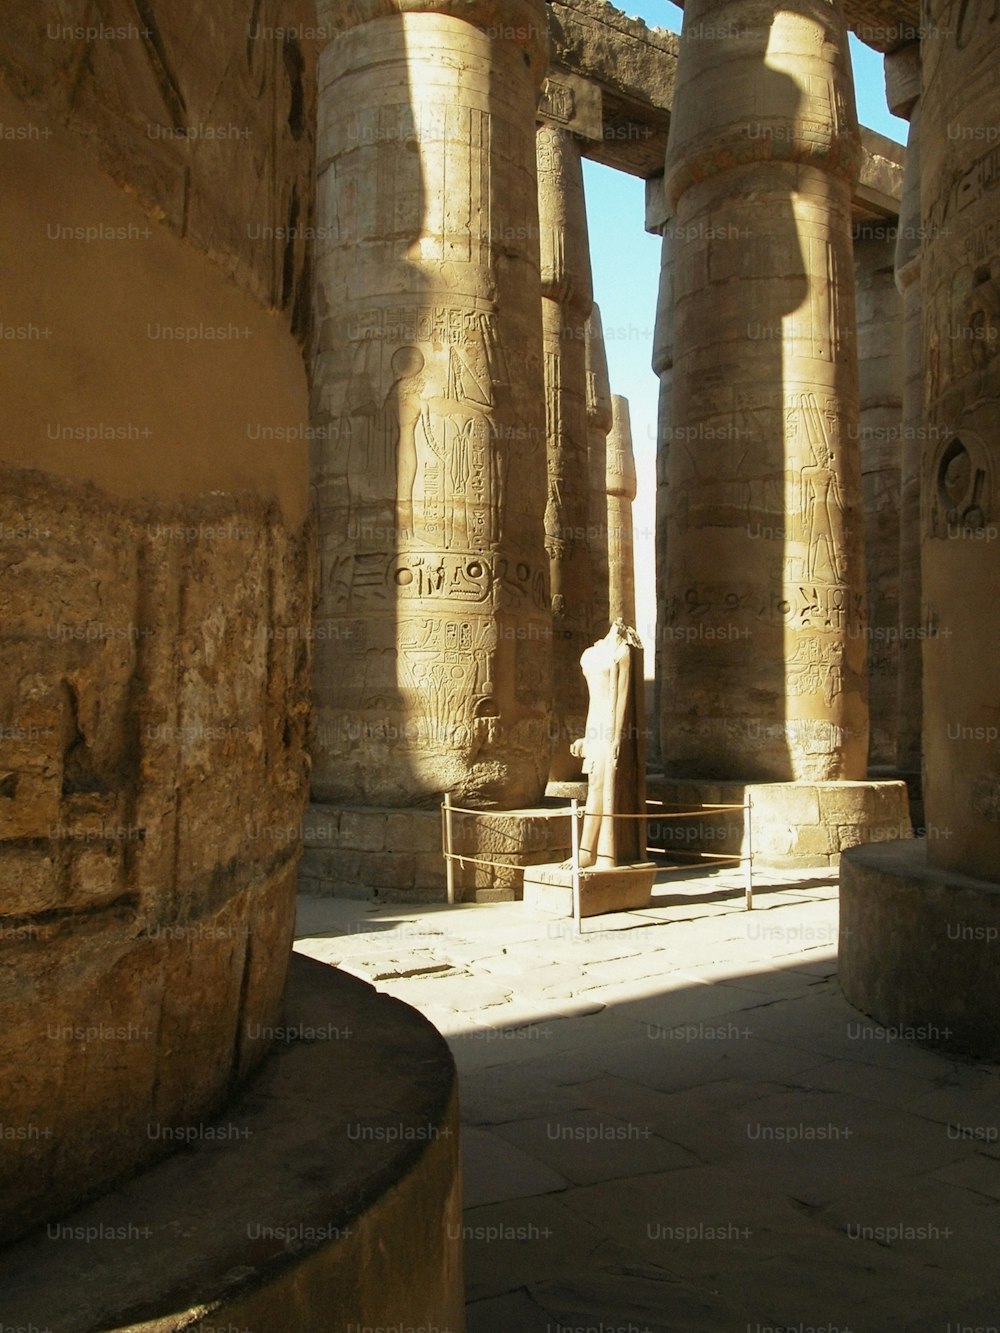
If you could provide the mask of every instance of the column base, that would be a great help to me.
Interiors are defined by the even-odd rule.
[[[898,780],[906,783],[911,823],[915,836],[919,837],[926,836],[925,829],[922,783],[922,771],[888,766],[886,767],[870,767],[868,776],[873,780],[883,781]]]
[[[442,853],[442,817],[439,809],[408,809],[310,804],[303,825],[304,848],[299,871],[299,892],[313,896],[371,899],[375,901],[442,902],[447,900],[446,862]],[[535,807],[496,812],[481,820],[463,815],[454,815],[454,852],[506,864],[495,867],[455,864],[457,901],[476,902],[519,901],[523,893],[520,865],[568,859],[570,852],[569,820],[565,815],[566,802],[554,800]]]
[[[582,870],[580,874],[581,917],[594,916],[612,912],[640,909],[650,905],[653,886],[659,867],[649,861],[604,869]],[[531,866],[524,874],[524,904],[532,909],[564,917],[573,916],[572,871],[561,864]]]
[[[812,869],[838,865],[842,851],[860,844],[908,838],[911,834],[906,784],[902,781],[856,781],[747,783],[653,777],[647,778],[647,799],[668,802],[666,810],[650,804],[648,844],[650,851],[705,853],[739,856],[744,852],[745,834],[742,810],[708,811],[681,819],[668,818],[671,808],[694,809],[701,805],[741,805],[748,793],[752,806],[752,847],[756,869]]]
[[[95,1201],[4,1250],[0,1260],[4,1326],[78,1333],[239,1329],[311,1333],[407,1323],[463,1330],[459,1117],[454,1063],[446,1043],[421,1014],[356,978],[294,954],[280,1038],[261,1072],[212,1122],[185,1126],[184,1148]]]
[[[927,862],[927,839],[914,839],[856,848],[846,852],[840,865],[839,983],[847,1001],[890,1031],[868,1033],[872,1040],[901,1039],[986,1060],[1000,1061],[1000,1029],[995,1018],[1000,1008],[1000,883],[980,880],[936,868]]]

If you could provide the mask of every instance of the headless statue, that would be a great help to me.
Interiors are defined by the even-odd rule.
[[[619,618],[606,635],[581,655],[581,666],[588,684],[589,702],[585,736],[571,743],[571,753],[584,759],[583,768],[589,779],[580,849],[580,867],[608,868],[637,860],[640,840],[638,821],[611,818],[616,814],[639,815],[639,775],[641,764],[638,722],[637,691],[642,689],[641,646],[637,633]]]

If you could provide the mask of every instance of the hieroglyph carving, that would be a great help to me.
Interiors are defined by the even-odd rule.
[[[320,549],[314,790],[321,798],[408,804],[450,788],[463,799],[530,801],[540,796],[546,779],[550,649],[548,572],[543,543],[545,472],[534,110],[542,66],[532,33],[545,34],[542,0],[517,0],[516,8],[533,22],[498,31],[473,4],[395,13],[386,5],[368,21],[335,5],[323,7],[336,34],[321,57],[317,253],[317,332],[314,367],[314,477]]]

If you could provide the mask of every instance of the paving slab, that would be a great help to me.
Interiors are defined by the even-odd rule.
[[[496,1134],[540,1160],[574,1184],[585,1184],[648,1172],[657,1172],[699,1164],[691,1153],[659,1136],[648,1121],[637,1115],[627,1120],[589,1107],[559,1114],[514,1122],[494,1128]]]
[[[589,1218],[565,1206],[562,1194],[514,1200],[500,1204],[466,1209],[463,1226],[465,1278],[468,1301],[472,1302],[542,1282],[565,1278],[623,1264],[631,1257],[617,1241],[610,1239],[600,1217]]]
[[[837,885],[832,872],[772,874],[755,885],[755,910],[746,912],[739,871],[661,880],[647,910],[587,920],[582,934],[516,904],[409,905],[302,899],[300,950],[368,969],[374,985],[420,1008],[446,1033],[458,1066],[466,1151],[466,1261],[469,1333],[629,1329],[631,1333],[753,1333],[815,1327],[838,1333],[1000,1333],[1000,1069],[914,1046],[849,1006],[836,981]]]
[[[562,1190],[568,1186],[568,1180],[536,1157],[507,1142],[500,1134],[466,1125],[463,1129],[463,1186],[465,1207],[469,1208]]]
[[[706,1287],[680,1280],[650,1266],[629,1265],[620,1271],[541,1284],[532,1289],[534,1300],[544,1305],[550,1320],[546,1333],[570,1333],[585,1328],[592,1333],[602,1333],[623,1330],[627,1333],[702,1333],[715,1329],[737,1330],[741,1328],[739,1308]]]
[[[466,1311],[466,1333],[509,1333],[515,1329],[522,1333],[551,1333],[552,1316],[547,1310],[537,1303],[524,1288],[503,1295],[470,1302]]]

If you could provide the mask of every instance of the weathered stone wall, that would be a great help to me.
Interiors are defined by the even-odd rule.
[[[309,129],[292,115],[294,68],[278,38],[260,39],[271,55],[245,75],[234,72],[233,53],[257,52],[242,8],[159,4],[148,36],[115,14],[81,35],[86,6],[63,5],[47,35],[34,5],[8,5],[0,93],[5,186],[0,197],[0,263],[5,275],[0,327],[0,470],[0,1002],[4,1015],[0,1238],[52,1216],[171,1147],[170,1130],[202,1119],[264,1055],[280,1008],[292,932],[299,825],[305,798],[311,584],[306,448],[307,394],[301,353],[291,332],[304,260],[275,236],[254,238],[283,194],[309,201]],[[209,123],[237,131],[209,141]],[[193,137],[157,137],[183,125]]]

